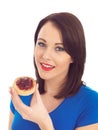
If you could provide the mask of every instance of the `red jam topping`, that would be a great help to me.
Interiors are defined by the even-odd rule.
[[[20,78],[16,81],[16,85],[20,88],[19,89],[23,90],[27,90],[32,88],[33,84],[33,83],[32,79],[31,79],[27,77],[23,77],[25,78]]]

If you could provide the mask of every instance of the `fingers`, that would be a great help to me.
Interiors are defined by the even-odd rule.
[[[22,102],[20,98],[17,93],[13,87],[10,87],[9,89],[9,93],[10,91],[12,101],[15,107],[17,108],[18,104],[22,104]]]
[[[22,101],[13,87],[10,87],[9,89],[9,93],[10,91],[12,101],[15,108],[22,116],[23,117],[25,117],[26,114],[24,113],[28,113],[28,109],[29,107],[25,105]]]
[[[34,103],[42,102],[41,99],[41,97],[38,89],[39,87],[38,82],[36,85],[34,94],[32,98],[30,106],[33,106]]]
[[[12,89],[13,88],[9,87],[9,92],[11,96],[12,93]]]
[[[9,88],[9,93],[11,94],[11,98],[16,97],[18,97],[18,95],[14,88],[12,87]]]
[[[37,83],[35,91],[35,93],[37,101],[40,101],[41,99],[41,98],[38,88],[39,88],[39,84]]]

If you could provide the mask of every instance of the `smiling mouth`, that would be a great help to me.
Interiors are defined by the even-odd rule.
[[[46,71],[50,71],[56,67],[49,64],[41,63],[39,64],[41,64],[41,68]]]

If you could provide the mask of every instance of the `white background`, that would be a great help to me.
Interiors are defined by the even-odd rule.
[[[33,47],[34,41],[33,43],[34,33],[37,25],[40,19],[47,15],[51,13],[64,11],[73,13],[74,14],[79,18],[83,25],[85,33],[87,49],[87,58],[84,76],[83,75],[83,80],[92,88],[98,91],[98,79],[97,81],[98,73],[98,46],[97,48],[98,40],[98,11],[97,0],[40,0],[35,0],[37,1],[29,0],[1,0],[0,3],[0,130],[7,130],[8,123],[9,109],[10,97],[9,90],[9,86],[11,86],[13,82],[13,81],[17,76],[28,75],[35,77],[34,73],[33,62]]]

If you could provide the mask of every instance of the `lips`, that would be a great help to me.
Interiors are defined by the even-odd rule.
[[[39,63],[41,64],[41,68],[46,71],[52,71],[50,70],[54,69],[55,66],[49,64],[43,63]]]

